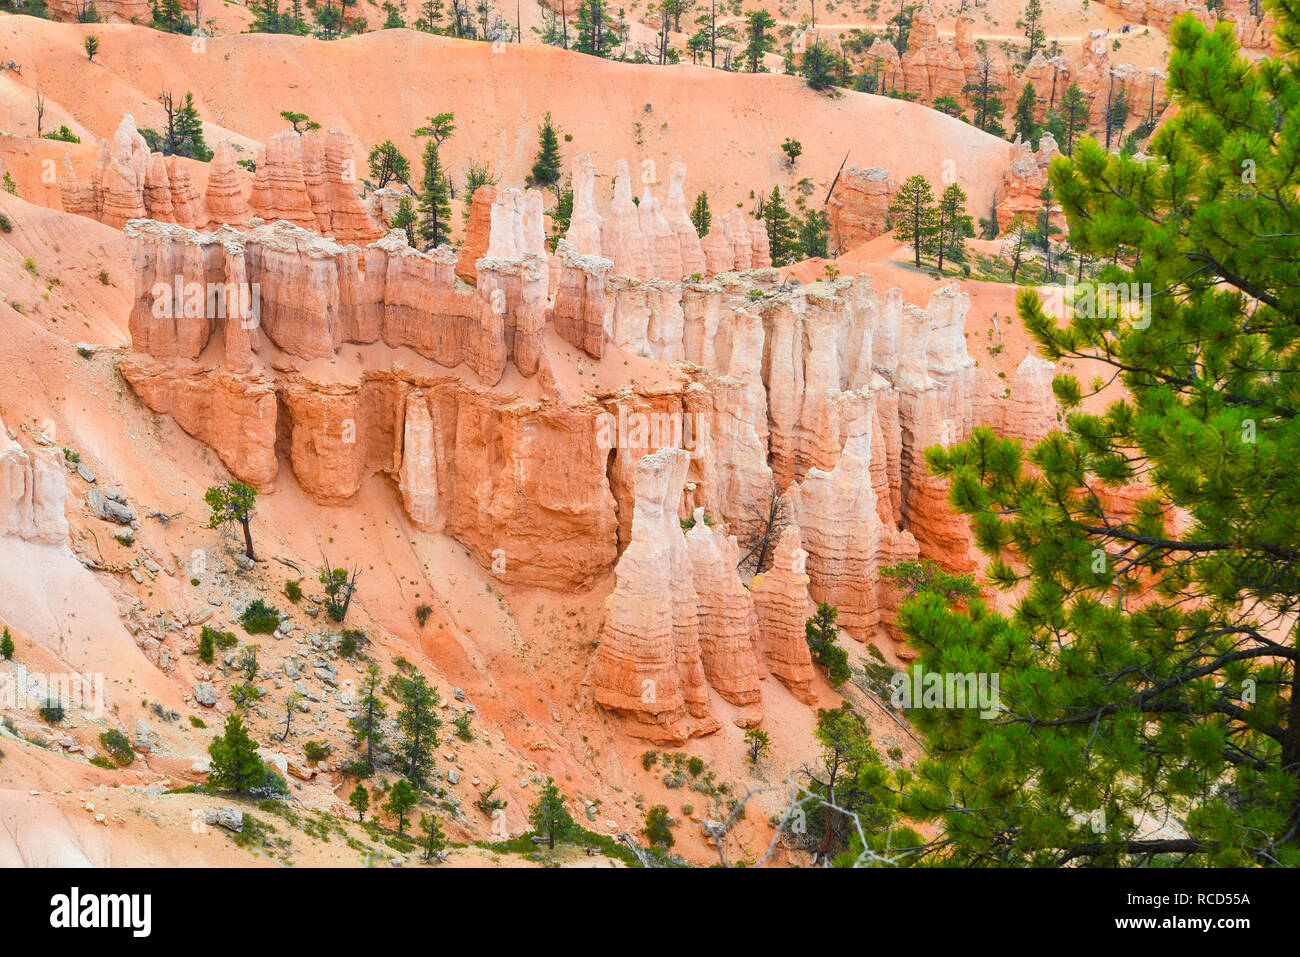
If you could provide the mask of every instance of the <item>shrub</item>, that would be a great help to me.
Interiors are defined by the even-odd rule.
[[[65,710],[59,701],[51,699],[39,708],[38,713],[43,720],[50,724],[59,724],[64,720],[65,714]]]
[[[474,737],[471,727],[472,713],[466,709],[460,715],[453,719],[453,723],[456,729],[455,733],[457,737],[466,742],[472,742]]]
[[[643,769],[647,771],[654,767],[658,760],[658,753],[654,751],[648,751],[643,753],[642,760]]]
[[[432,607],[426,604],[422,604],[415,610],[415,616],[420,627],[423,628],[432,612]]]
[[[245,709],[262,697],[262,692],[256,687],[249,684],[236,684],[229,689],[229,695],[233,703],[241,710]]]
[[[191,715],[189,719],[191,726],[197,729],[204,729],[207,727],[205,722],[199,717]]]
[[[309,741],[304,746],[304,754],[309,764],[314,765],[326,759],[329,755],[331,751],[330,745],[314,741]]]
[[[343,657],[349,659],[356,655],[361,646],[368,641],[364,631],[356,629],[348,629],[341,632],[339,652]]]
[[[204,626],[201,633],[197,652],[199,659],[206,663],[211,664],[215,660],[214,633],[211,628]]]
[[[12,660],[15,650],[15,645],[9,627],[5,626],[2,633],[0,633],[0,656],[5,660]]]
[[[705,765],[703,759],[694,756],[688,759],[687,766],[689,773],[692,777],[696,777],[703,773]]]
[[[199,657],[207,663],[212,663],[214,656],[213,649],[220,650],[227,650],[234,647],[238,643],[236,636],[231,632],[218,630],[204,624],[201,632],[199,648]]]
[[[212,768],[208,780],[209,784],[220,789],[241,792],[250,792],[262,786],[273,772],[267,768],[257,752],[257,744],[249,735],[239,714],[232,714],[227,720],[223,734],[216,737],[209,747]]]
[[[665,805],[656,805],[648,812],[643,833],[653,846],[664,849],[672,847],[675,842],[671,829],[671,821],[668,809]]]
[[[301,587],[297,581],[289,580],[285,582],[284,593],[291,602],[297,603],[304,596]]]
[[[100,744],[118,766],[125,767],[134,762],[136,754],[134,750],[126,736],[120,731],[113,729],[102,733],[99,737]]]
[[[5,213],[0,213],[0,232],[8,233],[12,232],[13,225],[11,220]]]
[[[368,762],[363,759],[359,759],[348,763],[341,768],[342,775],[360,778],[369,778],[373,773],[373,769]]]
[[[280,618],[278,610],[272,606],[267,605],[262,599],[255,599],[240,616],[241,623],[248,634],[270,634],[275,632],[279,626]]]
[[[96,756],[91,758],[89,763],[102,769],[109,770],[118,770],[119,766],[103,756]]]
[[[770,736],[764,731],[757,728],[752,728],[745,733],[744,737],[747,758],[751,764],[756,764],[770,753]]]
[[[71,143],[80,143],[82,140],[65,125],[61,125],[58,130],[52,131],[44,134],[44,138],[52,140],[56,140]]]

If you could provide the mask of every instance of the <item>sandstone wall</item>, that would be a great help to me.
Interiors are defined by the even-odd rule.
[[[205,194],[200,194],[185,164],[178,157],[152,153],[128,112],[111,138],[100,142],[97,166],[90,183],[80,183],[68,162],[61,186],[63,209],[121,229],[130,219],[149,219],[193,229],[242,226],[254,215],[267,221],[284,220],[342,243],[366,244],[382,238],[385,230],[374,220],[360,194],[350,136],[340,129],[300,134],[290,130],[276,135],[258,151],[253,185],[246,196],[234,150],[226,140],[215,145]]]
[[[9,438],[2,423],[0,423],[0,538],[10,536],[47,544],[59,544],[67,540],[68,524],[64,508],[66,493],[66,476],[61,453],[54,448],[39,448],[25,449]]]

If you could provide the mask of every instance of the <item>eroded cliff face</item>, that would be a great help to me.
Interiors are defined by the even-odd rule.
[[[662,204],[649,187],[659,181],[652,160],[641,172],[642,182],[646,184],[639,202],[634,201],[632,180],[627,161],[620,158],[613,167],[614,193],[607,216],[600,216],[594,198],[594,165],[590,154],[579,156],[574,177],[574,207],[566,239],[578,255],[600,257],[610,261],[613,274],[643,280],[658,278],[674,281],[689,277],[708,278],[726,272],[771,267],[766,228],[737,209],[715,219],[712,227],[702,240],[691,222],[684,191],[686,167],[679,157],[670,164],[666,199]]]
[[[11,536],[44,544],[61,544],[67,540],[68,524],[64,508],[66,496],[66,474],[61,453],[54,448],[37,448],[25,449],[9,437],[2,422],[0,424],[0,538]]]
[[[147,219],[199,230],[227,226],[238,229],[255,216],[267,221],[283,220],[343,243],[366,244],[385,235],[361,198],[350,136],[341,129],[300,133],[290,130],[278,134],[256,153],[256,171],[251,188],[246,193],[235,153],[228,140],[217,143],[209,167],[206,193],[200,194],[186,165],[178,157],[152,153],[128,112],[111,138],[100,142],[97,165],[90,183],[79,182],[70,164],[66,162],[61,188],[63,209],[121,229],[130,219]]]
[[[636,236],[652,262],[682,257],[681,241],[669,252],[673,220],[653,201],[634,208],[637,222],[598,222],[578,203],[570,235],[550,257],[545,251],[540,193],[498,188],[475,198],[487,235],[466,284],[466,260],[448,247],[418,253],[398,231],[364,247],[342,244],[284,221],[206,232],[139,220],[126,228],[139,279],[130,324],[134,351],[120,367],[143,400],[216,450],[233,474],[270,490],[284,461],[307,494],[326,504],[347,503],[371,475],[392,482],[415,529],[451,536],[503,582],[560,589],[588,588],[615,573],[608,614],[588,681],[595,700],[652,741],[679,741],[721,726],[710,702],[712,690],[735,709],[729,719],[746,727],[762,719],[764,675],[771,674],[800,700],[814,701],[817,680],[802,633],[814,601],[836,604],[845,634],[857,641],[886,641],[898,597],[878,573],[883,565],[924,554],[956,570],[975,567],[969,529],[948,507],[946,485],[926,473],[924,448],[961,440],[983,421],[1032,440],[1056,424],[1049,365],[1027,359],[1004,396],[1000,383],[977,372],[962,333],[969,299],[953,285],[935,292],[924,307],[904,303],[898,289],[878,294],[866,276],[784,285],[772,268],[722,272],[711,280],[628,276],[591,247],[616,235],[615,255],[636,266]],[[740,570],[741,542],[760,527],[762,507],[774,496],[786,499],[791,520],[768,568]],[[584,356],[617,370],[633,357],[659,371],[594,390],[579,383]]]

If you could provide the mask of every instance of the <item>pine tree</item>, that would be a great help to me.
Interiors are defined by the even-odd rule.
[[[952,117],[966,121],[964,110],[959,101],[953,97],[944,95],[934,98],[932,105],[933,109]]]
[[[15,646],[9,626],[5,626],[0,634],[0,657],[7,661],[12,659],[15,652]]]
[[[618,38],[611,28],[611,23],[605,0],[580,0],[575,25],[576,38],[572,48],[579,52],[606,58],[617,44]]]
[[[410,180],[410,162],[391,140],[386,140],[370,150],[368,158],[369,170],[376,189],[381,189],[394,182],[405,184]]]
[[[1253,62],[1240,54],[1231,29],[1208,30],[1190,13],[1173,20],[1169,66],[1170,114],[1140,163],[1086,138],[1048,170],[1075,248],[1105,263],[1089,302],[1065,318],[1048,314],[1033,289],[1019,294],[1018,313],[1044,356],[1059,363],[1054,391],[1068,411],[1063,428],[1028,448],[978,427],[964,443],[926,453],[933,473],[951,482],[953,506],[970,516],[994,586],[1015,592],[1008,618],[977,601],[961,612],[926,594],[902,606],[899,622],[925,668],[1000,675],[996,721],[973,710],[916,709],[914,723],[929,740],[943,742],[917,763],[902,811],[940,833],[923,855],[951,865],[1300,865],[1300,651],[1294,610],[1300,603],[1300,327],[1300,208],[1288,200],[1300,189],[1300,139],[1277,131],[1295,126],[1282,104],[1300,103],[1300,14],[1275,4],[1280,57]],[[1099,413],[1081,410],[1084,389],[1063,359],[1111,366],[1124,392]],[[1113,493],[1140,480],[1145,496],[1133,502]],[[1137,288],[1136,306],[1115,293]]]
[[[380,688],[380,671],[378,666],[371,664],[362,682],[357,714],[349,720],[348,724],[353,733],[355,746],[365,745],[365,759],[370,769],[374,770],[374,747],[383,745],[384,737],[382,722],[387,718],[387,707],[378,695]]]
[[[690,219],[695,228],[697,233],[701,238],[707,235],[710,229],[712,220],[707,192],[701,191],[695,199],[690,214]]]
[[[1009,246],[1011,262],[1010,279],[1012,283],[1016,282],[1019,269],[1023,263],[1023,254],[1030,244],[1030,225],[1023,214],[1017,214],[1009,224],[1005,232],[1004,244]]]
[[[539,129],[539,145],[535,161],[532,167],[532,177],[534,185],[549,186],[559,181],[562,174],[562,158],[560,153],[558,132],[553,123],[550,112],[547,112]]]
[[[923,176],[917,174],[908,178],[900,187],[888,210],[895,218],[896,226],[895,237],[911,243],[914,251],[914,266],[921,266],[921,251],[928,246],[937,229],[937,214],[930,184]]]
[[[418,803],[419,793],[406,779],[402,778],[395,782],[382,809],[397,818],[397,831],[399,835],[403,835],[406,822],[406,814]]]
[[[417,219],[413,208],[410,199],[404,197],[398,202],[398,207],[391,220],[390,226],[394,229],[401,229],[405,231],[408,245],[414,248],[416,244],[415,230]]]
[[[554,850],[556,841],[569,835],[575,828],[575,823],[566,806],[566,799],[558,790],[553,779],[548,777],[547,781],[535,803],[530,806],[528,819],[535,833],[546,837],[549,849]]]
[[[936,229],[934,237],[934,249],[937,255],[937,269],[942,275],[945,257],[959,258],[964,248],[965,238],[974,234],[972,217],[966,213],[965,207],[967,196],[958,184],[952,183],[947,186],[941,195],[936,210]]]
[[[406,776],[415,785],[420,786],[433,767],[433,750],[439,743],[437,729],[443,724],[436,711],[441,699],[439,694],[417,670],[391,676],[386,691],[400,704],[396,722],[400,735],[396,749],[401,758]]]
[[[799,227],[799,242],[801,250],[801,258],[824,258],[828,256],[829,222],[827,214],[820,210],[812,210]]]
[[[100,39],[94,34],[88,34],[83,41],[83,47],[87,55],[90,62],[93,62],[94,58],[100,50]]]
[[[451,211],[449,193],[449,182],[441,164],[437,142],[431,138],[425,145],[423,157],[424,170],[419,205],[418,233],[425,249],[435,248],[449,241]]]
[[[1046,37],[1043,21],[1043,12],[1040,0],[1028,0],[1020,18],[1016,22],[1017,28],[1021,29],[1029,42],[1026,59],[1032,59],[1037,52],[1044,49]]]
[[[1106,148],[1110,148],[1112,136],[1118,131],[1122,133],[1128,121],[1130,110],[1129,103],[1122,83],[1117,96],[1111,97],[1105,117]]]
[[[441,828],[440,823],[436,816],[422,814],[420,822],[421,829],[425,835],[424,846],[425,853],[424,858],[426,863],[438,856],[446,849],[447,845],[446,837]]]
[[[207,146],[204,138],[202,122],[200,118],[191,93],[187,92],[183,102],[177,106],[171,91],[163,91],[159,98],[166,116],[166,127],[160,139],[159,150],[166,155],[176,155],[195,159],[206,162],[212,158],[213,152]]]
[[[806,49],[801,59],[800,72],[807,79],[809,87],[818,91],[833,89],[834,79],[835,56],[825,43],[819,41]]]
[[[240,715],[236,713],[227,718],[223,734],[216,737],[209,746],[211,772],[208,777],[208,783],[216,788],[243,793],[249,792],[262,786],[266,777],[266,768],[258,753],[258,746],[248,734]]]
[[[778,186],[774,188],[762,207],[762,216],[768,235],[771,261],[774,266],[787,265],[797,260],[800,250],[797,221],[786,208]]]
[[[838,686],[851,676],[847,652],[835,643],[839,631],[836,621],[839,612],[836,607],[823,602],[818,605],[813,616],[806,620],[805,633],[806,642],[813,660],[825,669],[832,686]]]
[[[851,850],[860,850],[855,843],[860,829],[869,839],[887,833],[895,818],[889,775],[872,743],[870,730],[865,721],[847,701],[838,708],[819,711],[816,737],[821,749],[820,763],[804,772],[809,776],[809,791],[822,800],[810,807],[806,823],[806,832],[812,848],[823,858]],[[903,846],[915,846],[926,842],[909,839]]]
[[[558,245],[558,241],[566,235],[570,225],[573,211],[574,196],[570,181],[566,179],[565,186],[560,192],[556,205],[546,214],[551,220],[551,236],[549,240],[549,247],[553,252]]]
[[[1018,134],[1023,141],[1031,143],[1037,139],[1039,127],[1035,119],[1036,103],[1036,92],[1032,83],[1027,81],[1016,101],[1012,117],[1013,133]]]
[[[358,782],[357,786],[349,796],[349,804],[358,814],[358,821],[363,824],[365,815],[369,808],[370,804],[370,796],[368,791],[362,783]]]
[[[210,509],[208,528],[214,529],[221,528],[231,524],[238,524],[242,530],[245,541],[245,556],[251,560],[256,560],[251,537],[251,520],[256,499],[256,489],[251,485],[235,480],[223,485],[208,488],[203,499]]]
[[[1004,133],[1000,120],[1005,108],[1003,101],[996,95],[1004,89],[1003,85],[996,83],[993,76],[994,63],[987,54],[981,53],[977,59],[976,79],[963,86],[962,93],[967,96],[975,113],[973,123],[978,129],[1000,136]]]
[[[1086,129],[1089,116],[1089,109],[1086,96],[1076,83],[1071,83],[1062,97],[1059,108],[1059,112],[1063,125],[1063,141],[1061,145],[1062,152],[1068,155],[1072,154],[1077,135]]]
[[[762,62],[764,55],[772,49],[776,41],[774,36],[768,32],[776,27],[776,21],[769,12],[759,9],[746,12],[745,36],[746,44],[742,52],[743,59],[748,65],[748,71],[752,73],[764,72]]]

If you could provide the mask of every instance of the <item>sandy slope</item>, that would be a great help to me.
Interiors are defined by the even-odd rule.
[[[532,165],[539,119],[548,110],[572,140],[561,143],[566,160],[591,151],[604,184],[616,158],[625,157],[638,169],[649,159],[662,177],[674,155],[688,158],[688,192],[707,188],[715,210],[751,202],[751,194],[807,176],[824,191],[848,151],[850,164],[883,166],[901,178],[919,171],[937,182],[948,160],[975,207],[986,208],[1010,155],[1011,145],[919,105],[852,92],[833,99],[815,92],[796,77],[726,73],[686,64],[670,68],[616,64],[548,47],[507,45],[497,54],[489,44],[427,36],[415,31],[384,31],[336,42],[268,35],[240,35],[213,39],[197,54],[188,39],[123,25],[96,25],[104,48],[93,64],[80,49],[86,26],[4,16],[0,21],[0,58],[22,50],[24,90],[8,90],[8,132],[32,135],[35,119],[30,106],[38,82],[49,104],[47,116],[68,116],[97,136],[109,136],[126,110],[142,125],[158,127],[163,117],[155,98],[160,90],[194,91],[211,143],[227,133],[261,142],[284,127],[280,110],[302,111],[327,126],[342,125],[359,139],[358,161],[371,144],[390,137],[413,158],[421,147],[408,133],[432,113],[455,110],[459,129],[442,152],[459,179],[470,158],[489,160],[507,183],[520,182]],[[804,150],[792,177],[779,146],[787,136],[800,140]],[[29,160],[7,159],[25,185],[40,176]]]

